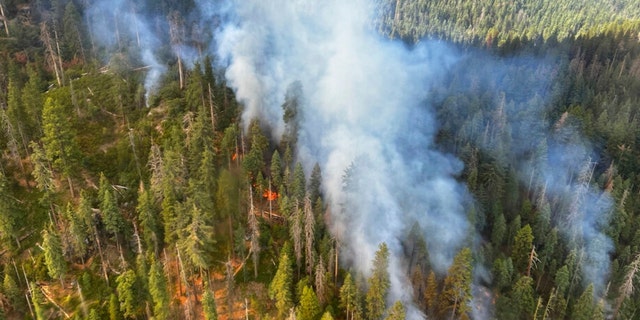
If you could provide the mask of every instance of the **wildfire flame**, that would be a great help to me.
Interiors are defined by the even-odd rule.
[[[278,198],[278,194],[276,192],[269,190],[265,190],[263,194],[263,197],[270,201],[276,200]]]
[[[237,158],[237,153],[234,153],[231,158],[232,161],[235,161]]]

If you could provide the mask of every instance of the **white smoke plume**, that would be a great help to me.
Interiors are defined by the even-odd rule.
[[[549,206],[551,227],[557,227],[564,238],[567,248],[576,252],[583,285],[593,284],[596,297],[601,297],[605,292],[609,274],[610,254],[614,250],[612,241],[605,233],[612,205],[611,196],[596,186],[595,166],[606,167],[608,163],[599,163],[595,146],[581,132],[579,122],[567,112],[554,119],[549,119],[555,95],[562,90],[562,83],[555,78],[567,62],[551,56],[536,59],[521,57],[497,59],[478,54],[465,61],[460,61],[453,73],[460,76],[450,83],[445,80],[441,89],[445,99],[454,94],[463,101],[466,94],[488,100],[493,107],[488,110],[458,110],[465,118],[474,120],[448,125],[459,129],[461,135],[475,143],[480,149],[494,157],[501,166],[514,168],[521,184],[528,188],[534,196],[533,201],[540,212]],[[456,106],[455,99],[448,102],[439,102],[445,109]]]
[[[431,265],[440,275],[444,273],[461,247],[478,244],[478,237],[467,218],[468,191],[457,179],[463,168],[463,162],[435,147],[434,138],[440,127],[429,102],[438,101],[429,94],[437,91],[447,96],[482,89],[495,96],[495,105],[503,107],[504,123],[490,130],[505,130],[509,137],[497,159],[504,166],[513,166],[523,183],[552,203],[554,224],[563,232],[569,248],[578,251],[585,281],[594,284],[596,295],[603,292],[608,273],[611,242],[602,231],[607,222],[610,199],[588,181],[596,159],[590,144],[571,123],[551,123],[547,120],[549,85],[554,80],[520,83],[512,80],[520,73],[536,74],[540,69],[557,67],[554,62],[523,59],[502,60],[486,56],[474,59],[441,42],[426,41],[410,46],[386,38],[375,31],[376,9],[371,0],[219,0],[213,1],[197,0],[199,20],[216,31],[211,48],[219,64],[226,70],[225,79],[244,107],[242,118],[245,129],[255,117],[267,123],[277,138],[285,131],[281,107],[291,83],[300,85],[300,124],[297,155],[308,171],[317,160],[322,169],[324,192],[331,206],[328,222],[334,235],[341,243],[342,261],[367,276],[375,253],[380,242],[386,242],[390,250],[391,292],[388,303],[402,299],[409,308],[408,319],[424,318],[411,302],[410,284],[404,273],[402,243],[410,227],[418,223],[427,242]],[[144,6],[128,0],[100,0],[88,7],[87,16],[94,38],[108,52],[136,52],[148,69],[144,83],[147,98],[155,89],[167,67],[157,59],[158,48],[169,46],[189,64],[199,55],[188,43],[170,44],[165,18],[147,16]],[[459,130],[487,152],[494,150],[496,141],[487,138],[487,123],[474,123]],[[441,83],[455,68],[468,68],[460,74],[473,77],[465,88]],[[476,300],[490,301],[486,289],[475,286]],[[474,318],[490,317],[491,309],[474,309]],[[477,266],[475,272],[477,278],[489,279],[485,269]],[[546,146],[545,157],[537,157],[541,145]],[[459,110],[469,115],[473,110]]]
[[[278,137],[284,130],[282,106],[288,85],[298,81],[303,91],[302,119],[298,147],[298,157],[309,168],[317,160],[323,171],[323,187],[331,205],[330,228],[342,245],[343,260],[365,275],[369,274],[374,254],[381,242],[386,242],[390,250],[390,269],[391,279],[390,302],[400,299],[408,303],[410,319],[422,318],[418,310],[411,305],[410,285],[400,265],[402,253],[401,242],[410,227],[418,221],[427,242],[432,266],[442,274],[450,264],[456,252],[473,236],[463,205],[467,199],[466,189],[455,180],[463,166],[460,160],[435,150],[433,140],[437,128],[430,108],[423,103],[429,88],[456,60],[459,55],[445,45],[435,42],[427,42],[410,49],[400,43],[389,40],[373,31],[373,9],[368,1],[245,0],[228,2],[223,16],[228,17],[216,38],[218,56],[226,68],[226,79],[244,106],[243,120],[245,127],[253,117],[269,122]],[[201,12],[211,12],[210,2],[200,1]],[[346,170],[349,186],[344,186]]]
[[[148,97],[157,89],[158,82],[167,69],[164,63],[159,62],[155,51],[163,44],[160,40],[157,30],[153,30],[151,22],[142,14],[145,8],[137,8],[135,2],[124,0],[102,0],[91,4],[86,13],[93,38],[106,52],[106,59],[110,59],[112,54],[119,52],[139,52],[139,58],[148,70],[144,79],[145,97],[148,104]]]

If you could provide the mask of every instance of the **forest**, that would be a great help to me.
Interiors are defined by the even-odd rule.
[[[0,0],[0,319],[296,319],[300,320],[359,319],[640,319],[640,88],[640,6],[636,0],[577,1],[413,0],[296,1],[274,0]]]

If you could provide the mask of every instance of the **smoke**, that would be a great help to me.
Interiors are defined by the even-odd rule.
[[[426,239],[431,265],[440,274],[446,272],[459,248],[478,242],[477,236],[467,216],[470,197],[465,186],[457,181],[463,167],[461,160],[439,150],[433,139],[442,125],[452,128],[494,157],[501,165],[513,167],[522,183],[536,193],[539,207],[552,207],[553,224],[562,231],[569,247],[580,253],[581,271],[586,282],[593,283],[597,293],[602,294],[608,272],[611,241],[603,233],[611,200],[593,185],[592,173],[597,159],[592,145],[584,138],[570,116],[553,122],[546,118],[559,62],[524,58],[500,59],[462,52],[442,42],[424,41],[412,46],[387,39],[374,31],[375,9],[370,1],[256,0],[200,1],[196,2],[202,21],[218,28],[211,49],[225,70],[225,78],[244,107],[242,118],[245,129],[254,117],[267,122],[277,138],[285,132],[282,106],[290,84],[299,84],[300,118],[297,157],[309,170],[317,160],[322,169],[324,193],[331,207],[328,223],[334,236],[340,241],[343,261],[365,276],[370,273],[372,261],[380,243],[385,241],[390,250],[391,302],[402,299],[408,306],[410,320],[423,317],[414,306],[405,272],[402,243],[411,226],[417,223]],[[163,45],[148,19],[126,0],[96,2],[87,12],[94,37],[111,52],[132,46],[140,51],[140,59],[149,67],[144,84],[148,97],[167,68],[159,62],[154,50]],[[457,110],[474,121],[438,120],[431,102],[441,103],[450,96],[468,93],[484,97],[495,107],[490,114],[471,109]],[[191,60],[197,55],[186,43],[173,47],[174,52]],[[486,289],[476,286],[476,297],[489,302]],[[491,310],[474,308],[477,317],[487,317]],[[476,278],[489,278],[483,268],[476,268]],[[452,74],[463,76],[447,83]],[[522,74],[533,76],[520,81]]]
[[[613,250],[613,243],[605,233],[612,204],[611,196],[596,186],[595,168],[607,164],[598,162],[595,146],[581,133],[579,120],[566,112],[550,119],[551,107],[555,104],[554,100],[563,89],[559,76],[566,67],[566,61],[550,56],[534,59],[530,57],[517,57],[501,59],[491,58],[479,54],[457,64],[451,80],[436,90],[444,93],[439,102],[444,119],[458,112],[464,115],[462,120],[454,121],[448,125],[450,130],[457,130],[462,138],[472,142],[484,152],[492,156],[501,166],[513,168],[521,183],[532,192],[535,205],[540,212],[550,210],[549,224],[544,231],[549,232],[554,227],[560,231],[569,250],[575,251],[578,258],[577,266],[582,275],[583,285],[594,284],[594,295],[601,297],[604,293],[609,272],[610,254]],[[487,104],[489,108],[471,108],[472,103],[465,100],[468,96],[482,97],[483,101],[475,101],[476,104]]]
[[[406,288],[408,282],[401,269],[401,242],[410,225],[418,221],[427,241],[432,267],[444,273],[458,249],[476,237],[466,216],[467,191],[455,180],[462,169],[462,162],[434,147],[434,135],[439,128],[429,102],[438,100],[427,95],[442,89],[446,97],[473,92],[481,97],[493,96],[489,103],[496,107],[489,114],[477,115],[477,122],[463,123],[452,120],[452,126],[467,126],[460,131],[503,165],[515,170],[521,182],[538,195],[539,207],[550,206],[553,210],[551,224],[561,231],[569,248],[578,252],[584,283],[594,283],[597,294],[602,294],[608,273],[611,242],[604,234],[610,203],[609,196],[593,186],[591,177],[596,157],[592,146],[570,118],[553,123],[546,118],[555,92],[554,80],[562,64],[556,59],[523,58],[499,59],[479,54],[463,54],[442,43],[426,40],[411,48],[379,36],[373,29],[373,7],[365,0],[320,2],[300,0],[296,1],[228,1],[223,16],[227,18],[217,37],[217,52],[226,68],[226,79],[245,106],[243,121],[246,126],[253,117],[270,122],[276,137],[284,131],[281,109],[288,85],[298,81],[303,91],[298,157],[308,167],[317,160],[323,169],[325,194],[331,203],[330,229],[343,244],[343,260],[367,275],[378,243],[386,242],[391,252],[391,299],[410,301]],[[452,73],[469,77],[470,82],[460,80],[443,89],[440,82]],[[476,116],[471,109],[458,111],[472,118]],[[205,4],[201,11],[212,11]]]
[[[147,103],[150,94],[154,92],[162,75],[166,72],[166,66],[159,61],[155,52],[162,45],[157,30],[152,30],[152,24],[139,12],[144,12],[144,8],[136,8],[134,2],[123,0],[102,0],[94,3],[88,8],[86,15],[93,38],[105,51],[109,59],[113,53],[117,52],[138,51],[139,58],[148,70],[144,79],[145,96]]]
[[[419,318],[419,312],[410,305],[409,283],[401,266],[402,247],[401,242],[410,227],[418,221],[426,239],[433,267],[442,274],[451,263],[455,254],[473,234],[465,214],[466,190],[456,179],[463,167],[462,161],[434,149],[434,136],[437,128],[431,108],[424,103],[428,90],[461,56],[451,48],[439,42],[424,42],[412,48],[384,38],[372,29],[371,5],[365,0],[345,1],[235,1],[223,15],[230,18],[216,37],[218,55],[226,67],[226,79],[244,106],[243,121],[246,126],[253,117],[268,121],[278,137],[284,130],[281,107],[289,85],[297,81],[303,90],[297,157],[309,168],[317,160],[322,168],[324,191],[331,205],[330,228],[341,243],[343,260],[365,275],[369,274],[374,255],[380,243],[386,242],[390,251],[391,301],[400,299],[409,304],[411,318]],[[210,12],[205,2],[201,11]]]

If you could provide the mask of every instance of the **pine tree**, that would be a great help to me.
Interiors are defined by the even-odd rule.
[[[588,320],[595,319],[594,315],[596,310],[594,301],[593,297],[593,293],[594,289],[593,284],[590,284],[576,302],[573,308],[572,319],[581,320]]]
[[[64,260],[61,242],[59,236],[53,231],[49,229],[44,229],[42,232],[42,237],[43,241],[42,246],[45,258],[45,263],[47,267],[49,275],[55,279],[59,279],[62,283],[62,278],[66,271],[66,263]]]
[[[25,111],[27,117],[26,122],[27,133],[30,134],[32,138],[39,137],[41,133],[41,126],[42,122],[41,118],[42,114],[42,108],[44,103],[43,92],[47,85],[38,71],[38,68],[36,64],[32,64],[27,67],[28,80],[22,90],[22,98],[21,98]]]
[[[275,301],[278,312],[278,318],[283,318],[289,313],[289,309],[293,307],[293,298],[291,288],[292,288],[293,274],[290,260],[286,251],[282,250],[280,257],[277,271],[269,287],[269,295],[271,299]]]
[[[217,187],[215,201],[217,210],[222,217],[233,218],[238,216],[238,209],[239,195],[238,191],[239,187],[237,179],[229,170],[223,170],[220,174],[217,181]]]
[[[318,163],[316,163],[313,168],[311,174],[309,182],[309,196],[312,203],[316,203],[320,197],[321,193],[322,176],[320,167]]]
[[[515,236],[514,240],[514,244],[512,252],[512,257],[514,266],[519,273],[525,274],[528,268],[530,261],[530,257],[531,251],[533,247],[533,235],[531,227],[527,224],[518,231]]]
[[[110,185],[105,176],[101,173],[100,180],[99,194],[101,198],[100,208],[103,222],[105,227],[105,230],[115,236],[119,235],[123,230],[125,225],[125,221],[118,207]]]
[[[291,193],[296,201],[301,205],[303,205],[306,192],[306,179],[304,171],[301,163],[296,163],[293,174],[293,181],[292,186]]]
[[[203,312],[205,320],[218,320],[216,301],[215,300],[214,294],[208,284],[204,291],[204,293],[202,298]]]
[[[90,201],[85,191],[83,189],[80,193],[80,198],[78,202],[78,205],[76,209],[76,217],[80,220],[82,225],[86,228],[85,233],[89,234],[93,233],[94,221],[94,215],[92,206]]]
[[[305,254],[306,270],[308,275],[311,276],[313,271],[316,263],[316,254],[314,246],[315,242],[315,236],[316,224],[315,217],[309,197],[305,197],[304,202],[304,230],[305,250]]]
[[[308,286],[305,286],[302,291],[299,307],[297,309],[297,319],[302,320],[316,320],[321,314],[321,309],[316,295],[312,288]]]
[[[262,170],[265,166],[264,159],[264,152],[268,146],[268,142],[262,131],[258,122],[254,120],[251,125],[250,130],[251,143],[249,152],[243,160],[243,167],[248,175],[250,179],[254,179],[258,177],[258,172]]]
[[[568,265],[564,265],[556,271],[555,279],[554,282],[556,286],[558,294],[563,297],[565,297],[568,292],[568,290],[570,282],[570,275],[569,268],[566,266]]]
[[[182,156],[178,151],[170,149],[164,150],[162,163],[161,186],[162,193],[161,214],[164,226],[164,237],[165,244],[173,244],[180,227],[179,221],[180,200],[183,196],[184,182],[186,174],[186,169],[184,168]]]
[[[208,225],[200,209],[194,204],[190,212],[191,218],[190,224],[185,228],[179,232],[178,246],[182,252],[184,252],[188,258],[188,261],[195,267],[201,269],[208,269],[211,263],[211,256],[210,251],[215,243],[213,236],[214,230],[212,226]]]
[[[297,143],[299,127],[301,120],[301,115],[299,111],[301,107],[301,101],[303,93],[301,82],[295,81],[287,87],[285,95],[285,100],[282,106],[283,112],[283,118],[285,125],[285,132],[282,138],[283,143],[288,147],[296,148],[295,147]]]
[[[83,258],[87,252],[87,246],[86,241],[88,237],[88,228],[85,223],[85,220],[80,217],[77,212],[73,208],[71,204],[72,203],[68,203],[64,215],[68,225],[68,239],[70,239],[71,251],[74,257],[83,259]]]
[[[323,316],[319,319],[322,320],[334,320],[333,315],[332,317],[331,312],[327,311],[322,315]]]
[[[8,122],[13,128],[13,132],[10,132],[21,139],[23,143],[29,140],[28,131],[29,129],[27,120],[28,118],[23,107],[20,85],[18,84],[18,80],[13,78],[15,77],[10,75],[6,90],[6,115],[8,118]]]
[[[472,256],[470,248],[463,248],[454,258],[453,263],[448,270],[448,274],[444,281],[444,285],[439,301],[439,314],[443,316],[451,315],[456,318],[464,319],[468,319],[468,312],[471,310],[468,304],[471,298],[472,270]]]
[[[23,298],[21,294],[20,289],[17,284],[15,279],[12,274],[13,273],[9,264],[7,263],[4,267],[4,275],[2,287],[2,293],[8,298],[11,305],[15,307],[19,300]]]
[[[41,199],[41,203],[45,204],[51,208],[52,208],[52,198],[54,197],[55,189],[53,173],[49,166],[47,158],[43,149],[40,145],[33,141],[29,145],[32,150],[30,157],[30,159],[33,165],[33,169],[31,173],[36,183],[39,190],[43,192],[43,195]]]
[[[217,175],[215,171],[216,166],[215,161],[215,155],[213,150],[209,146],[213,143],[208,143],[201,155],[200,162],[196,172],[196,175],[190,179],[190,192],[197,206],[203,210],[204,215],[210,220],[214,218],[216,179]]]
[[[62,41],[63,53],[63,59],[68,60],[78,57],[85,61],[82,36],[81,34],[82,20],[81,16],[76,7],[73,1],[69,1],[64,9],[63,26],[63,37]]]
[[[80,158],[80,150],[76,141],[76,133],[69,121],[69,109],[51,98],[47,98],[44,104],[42,116],[42,123],[44,135],[42,141],[47,158],[52,162],[54,168],[60,171],[67,178],[70,189],[73,195],[73,187],[70,177],[73,173]]]
[[[511,294],[511,299],[515,314],[518,315],[518,319],[531,319],[533,315],[535,306],[535,301],[533,283],[533,279],[527,276],[522,276],[513,286]]]
[[[169,307],[171,298],[168,289],[167,279],[163,270],[162,264],[158,261],[152,263],[148,276],[149,288],[149,292],[152,298],[154,319],[160,320],[169,319]]]
[[[39,287],[35,283],[31,282],[29,285],[32,305],[34,310],[36,320],[44,320],[49,318],[45,316],[45,312],[43,304],[44,297],[43,297]]]
[[[133,270],[129,269],[117,277],[116,281],[117,285],[118,299],[120,307],[120,310],[125,317],[132,318],[136,318],[142,309],[141,291],[138,277]]]
[[[20,142],[18,140],[20,134],[16,131],[14,126],[11,122],[6,113],[4,109],[0,109],[0,127],[2,128],[4,139],[6,139],[6,147],[11,160],[19,165],[23,172],[25,172],[25,168],[21,161],[22,157],[21,152]]]
[[[276,149],[273,154],[271,159],[270,172],[271,182],[273,186],[279,187],[282,183],[282,167],[283,167],[279,152]],[[284,191],[282,190],[277,190],[282,193]]]
[[[340,289],[340,307],[344,309],[346,313],[346,320],[354,318],[353,314],[354,314],[358,304],[357,297],[357,289],[353,281],[350,273],[347,273],[343,284]]]
[[[254,267],[254,277],[257,278],[258,274],[259,257],[261,249],[259,238],[260,232],[255,210],[256,210],[253,203],[252,191],[250,187],[249,193],[250,199],[250,207],[247,220],[250,233],[250,251],[252,255],[252,259]]]
[[[379,249],[376,252],[373,263],[372,274],[368,280],[369,289],[366,295],[367,314],[367,318],[373,320],[382,318],[386,308],[386,299],[390,285],[390,277],[388,269],[389,265],[389,252],[386,243],[380,243]]]
[[[101,316],[98,311],[94,308],[91,308],[88,319],[91,320],[98,320],[102,319]]]
[[[405,320],[406,318],[406,313],[405,308],[401,301],[396,301],[389,311],[389,313],[385,319],[386,320]]]
[[[222,140],[220,144],[224,156],[228,161],[229,170],[231,167],[231,161],[238,161],[238,141],[239,131],[237,126],[235,123],[225,128]]]
[[[503,213],[498,213],[493,224],[493,229],[491,235],[491,241],[494,246],[499,247],[503,242],[507,229],[505,218]]]
[[[188,107],[192,110],[197,109],[199,110],[204,107],[205,103],[204,87],[204,83],[202,70],[200,62],[195,62],[187,80],[187,83],[185,91],[185,96]]]
[[[427,315],[431,315],[435,314],[438,303],[439,292],[438,291],[438,283],[433,269],[429,274],[427,280],[425,292],[425,304],[427,308]]]
[[[3,171],[0,169],[0,239],[5,247],[9,248],[13,248],[14,244],[13,240],[16,236],[16,215],[15,201],[9,189],[8,181]]]
[[[138,203],[136,209],[140,221],[140,225],[142,228],[143,238],[148,249],[149,248],[153,248],[155,253],[160,251],[163,238],[161,221],[159,221],[159,215],[153,202],[152,196],[150,191],[145,189],[142,182],[138,191]]]
[[[116,295],[112,293],[110,296],[109,300],[109,304],[108,308],[109,312],[109,319],[112,320],[121,320],[122,316],[120,312],[120,304]]]

